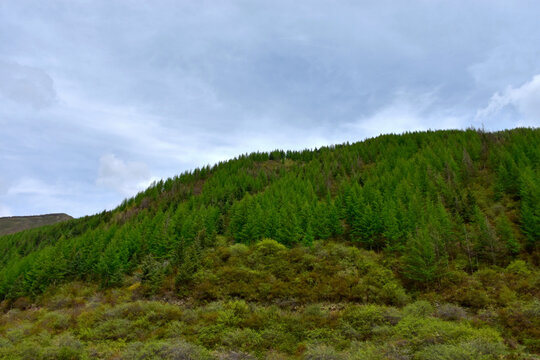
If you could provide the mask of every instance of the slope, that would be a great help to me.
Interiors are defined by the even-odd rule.
[[[0,323],[0,333],[8,339],[4,346],[5,358],[24,358],[25,351],[38,351],[44,359],[54,348],[104,358],[173,358],[341,358],[392,359],[473,358],[496,359],[540,352],[540,281],[538,241],[540,237],[540,129],[519,129],[490,133],[472,130],[423,132],[381,136],[361,142],[311,150],[247,154],[211,167],[207,166],[155,184],[112,211],[0,237],[0,294],[5,312]]]
[[[43,226],[53,224],[71,219],[73,218],[67,214],[59,213],[51,214],[29,216],[22,216],[4,217],[0,218],[0,236],[14,233],[25,230]]]
[[[206,167],[157,183],[112,211],[59,224],[3,237],[0,243],[1,265],[0,296],[7,297],[40,293],[48,284],[71,279],[95,279],[108,286],[122,281],[122,276],[140,267],[147,256],[179,272],[193,253],[212,246],[220,236],[248,244],[263,238],[272,238],[285,245],[309,244],[315,239],[343,239],[368,249],[404,255],[403,276],[416,283],[428,283],[436,279],[449,261],[461,261],[469,272],[484,264],[504,265],[520,254],[537,262],[539,230],[539,189],[540,129],[517,129],[496,133],[473,131],[443,131],[382,136],[358,143],[298,152],[255,153],[210,167]]]

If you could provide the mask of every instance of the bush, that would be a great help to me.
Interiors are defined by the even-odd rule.
[[[347,359],[378,360],[385,360],[389,359],[385,355],[382,349],[369,342],[355,342],[351,345],[351,349],[349,352],[349,356],[347,356]]]
[[[70,334],[63,334],[54,340],[53,346],[46,351],[43,358],[47,360],[78,360],[83,358],[84,352],[83,344],[73,336]]]
[[[501,359],[506,353],[504,345],[499,343],[492,343],[475,341],[475,342],[455,344],[444,344],[428,346],[416,354],[416,358],[420,360],[472,360],[494,360]]]
[[[506,268],[506,272],[517,275],[523,276],[527,276],[531,274],[531,271],[528,264],[525,261],[521,260],[513,260]]]
[[[316,345],[316,346],[308,348],[304,356],[304,360],[345,360],[345,357],[337,352],[333,347],[326,345]]]
[[[246,351],[255,350],[259,347],[263,340],[260,334],[252,329],[247,328],[245,329],[234,329],[227,332],[224,335],[221,342],[224,347],[236,350],[242,350]]]
[[[256,358],[251,355],[247,353],[235,351],[230,351],[232,352],[222,353],[224,354],[219,354],[217,358],[220,360],[255,360]]]
[[[436,308],[435,315],[436,316],[444,320],[461,320],[466,318],[467,314],[465,310],[459,306],[451,304],[444,304]]]
[[[346,309],[343,314],[340,323],[341,332],[346,337],[360,340],[364,340],[373,335],[373,329],[374,327],[385,323],[384,312],[385,308],[375,305],[366,305],[362,306],[352,306]]]
[[[183,341],[177,340],[172,343],[160,342],[136,342],[129,345],[121,358],[123,360],[192,360],[200,360],[211,359],[210,354],[204,349],[195,345]]]
[[[432,305],[428,302],[423,300],[420,300],[415,302],[404,307],[403,310],[404,315],[407,316],[419,317],[421,318],[426,317],[432,314],[433,313],[433,309]]]
[[[62,312],[53,311],[51,312],[47,312],[43,317],[38,323],[38,327],[44,328],[50,331],[61,331],[67,329],[70,325],[70,317]]]
[[[87,340],[133,340],[135,337],[134,328],[132,324],[129,320],[125,319],[110,319],[112,320],[107,320],[97,326],[92,332],[87,335],[91,337]]]
[[[205,253],[200,261],[201,265],[191,277],[189,282],[183,284],[182,293],[201,301],[224,300],[234,298],[240,298],[251,301],[286,300],[294,300],[300,303],[323,301],[350,301],[373,302],[397,305],[402,305],[409,301],[405,291],[392,272],[374,261],[376,255],[341,244],[329,242],[316,242],[313,248],[299,247],[288,249],[274,240],[267,239],[250,246],[236,244],[226,248],[219,248]]]
[[[497,331],[491,328],[482,328],[476,329],[467,323],[458,323],[445,321],[435,318],[419,318],[411,316],[407,316],[400,321],[395,329],[398,336],[409,341],[413,348],[417,349],[427,345],[453,343],[459,342],[474,341],[492,342],[497,343],[501,341],[501,336]]]

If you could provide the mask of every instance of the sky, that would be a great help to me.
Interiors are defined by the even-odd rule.
[[[76,218],[111,209],[157,180],[254,151],[313,148],[347,141],[354,142],[381,134],[430,129],[481,128],[488,130],[540,126],[540,1],[457,0],[365,1],[277,0],[117,1],[113,0],[17,1],[4,0],[0,2],[0,216],[32,215],[64,211]]]

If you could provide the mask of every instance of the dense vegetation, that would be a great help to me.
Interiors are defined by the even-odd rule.
[[[14,233],[25,230],[43,226],[53,224],[71,219],[73,218],[66,214],[50,214],[30,216],[23,216],[1,217],[0,220],[0,236]]]
[[[109,212],[0,237],[0,295],[5,313],[0,323],[0,356],[7,358],[80,358],[89,357],[135,359],[169,358],[203,358],[296,357],[312,359],[475,359],[524,358],[540,351],[540,129],[517,129],[493,133],[474,130],[414,133],[382,136],[362,142],[312,150],[247,154],[212,167],[207,166],[158,183]],[[66,356],[56,353],[65,345]]]

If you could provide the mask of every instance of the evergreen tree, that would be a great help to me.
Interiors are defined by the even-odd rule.
[[[506,245],[507,250],[513,255],[519,254],[520,249],[520,245],[515,236],[514,231],[510,222],[505,214],[501,214],[497,219],[496,224],[496,228],[497,234],[502,240]]]
[[[418,230],[416,234],[408,237],[404,256],[405,270],[405,276],[410,280],[422,286],[427,285],[437,279],[441,274],[441,260],[437,256],[434,243],[425,230]]]

